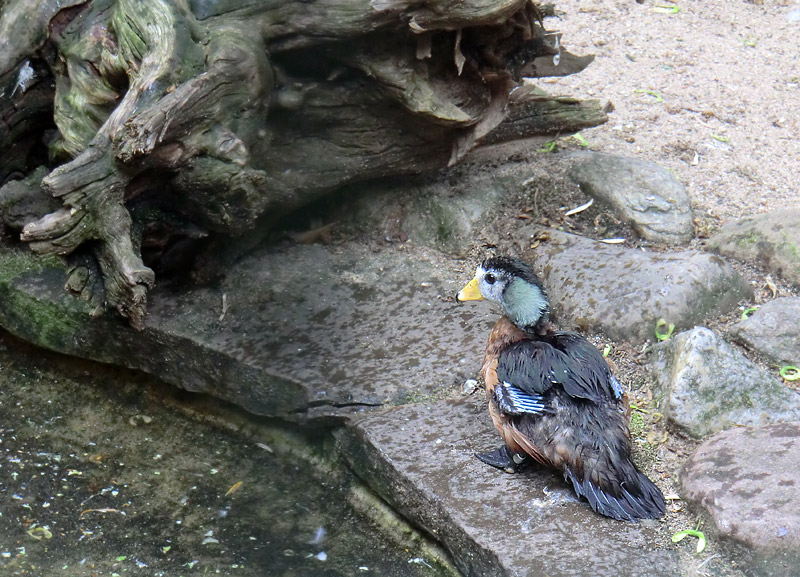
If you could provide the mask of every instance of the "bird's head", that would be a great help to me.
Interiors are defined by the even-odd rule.
[[[498,304],[504,313],[515,325],[524,330],[532,331],[541,323],[548,320],[550,310],[547,296],[541,281],[529,265],[519,259],[506,257],[492,257],[485,260],[477,267],[475,276],[457,295],[458,301],[479,300],[485,299]]]

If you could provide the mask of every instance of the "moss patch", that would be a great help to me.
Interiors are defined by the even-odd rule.
[[[29,251],[12,248],[5,248],[0,251],[0,283],[7,283],[20,276],[27,273],[31,273],[40,272],[47,268],[57,268],[65,271],[64,262],[62,258],[56,256],[40,257],[35,255]]]
[[[62,288],[66,275],[63,260],[57,257],[40,258],[26,251],[10,249],[0,253],[0,324],[15,335],[48,349],[64,352],[74,348],[73,340],[85,321],[90,319],[88,305],[68,295]],[[25,291],[19,288],[24,285]]]
[[[751,249],[764,240],[763,237],[754,231],[748,231],[748,232],[736,238],[736,244],[742,248],[747,249]]]

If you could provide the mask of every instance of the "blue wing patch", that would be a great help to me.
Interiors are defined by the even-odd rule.
[[[624,388],[622,384],[609,372],[609,380],[611,387],[616,399],[620,399],[624,393]]]
[[[544,398],[540,395],[531,394],[512,384],[507,382],[503,382],[495,386],[493,392],[494,399],[501,412],[509,416],[532,415],[540,415],[549,411],[544,402]]]

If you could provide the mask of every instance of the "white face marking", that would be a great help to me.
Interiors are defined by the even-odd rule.
[[[506,279],[499,276],[496,272],[486,270],[479,265],[476,269],[476,276],[479,280],[478,286],[481,293],[485,299],[502,304],[502,297],[506,284]],[[489,278],[494,278],[494,282],[491,283],[487,282],[487,275],[490,275]]]

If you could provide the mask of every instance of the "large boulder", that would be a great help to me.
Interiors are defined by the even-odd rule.
[[[800,297],[781,297],[760,305],[753,314],[737,323],[729,329],[729,334],[733,340],[768,357],[773,362],[780,365],[800,365],[800,331],[797,324],[800,317]]]
[[[614,339],[629,340],[653,339],[657,322],[662,317],[679,329],[692,327],[708,318],[733,310],[740,300],[752,298],[752,287],[726,262],[717,256],[695,251],[685,251],[670,253],[655,253],[615,246],[555,230],[548,230],[549,241],[541,243],[531,254],[546,286],[556,319],[564,327],[603,331]],[[531,226],[522,228],[517,238],[524,247],[530,245],[530,238],[541,234],[541,229]]]
[[[723,255],[729,256],[752,263],[782,277],[793,284],[800,286],[800,207],[763,213],[732,222],[724,226],[709,239],[708,247]]]
[[[651,368],[663,412],[669,423],[695,438],[701,438],[734,426],[755,425],[800,420],[800,396],[783,386],[776,374],[771,374],[756,365],[710,330],[703,326],[679,334],[654,348]]]
[[[463,256],[471,247],[479,229],[491,221],[492,216],[511,191],[517,192],[519,183],[525,177],[516,175],[511,182],[496,175],[475,170],[469,177],[463,176],[443,179],[439,173],[433,178],[374,183],[367,183],[352,190],[358,197],[348,214],[344,225],[362,234],[372,236],[388,242],[402,243],[409,241],[416,245],[428,246],[452,255]]]
[[[610,206],[620,219],[630,224],[636,233],[643,239],[666,244],[686,244],[693,238],[694,230],[693,217],[689,197],[684,187],[671,172],[649,161],[598,153],[577,153],[577,163],[570,170],[570,177],[590,196]]]
[[[800,423],[784,423],[755,428],[736,428],[717,434],[700,445],[685,465],[681,478],[683,497],[710,515],[720,536],[743,546],[751,554],[739,556],[748,566],[750,574],[778,577],[800,574],[800,492],[798,488],[798,464],[800,460]]]

